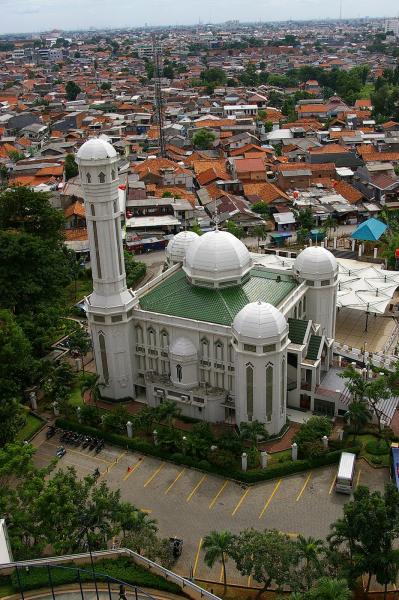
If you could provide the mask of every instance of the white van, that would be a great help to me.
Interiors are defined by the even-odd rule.
[[[335,491],[348,494],[351,494],[354,488],[355,465],[356,459],[356,455],[352,453],[346,452],[342,452],[339,465],[338,472],[335,482]]]

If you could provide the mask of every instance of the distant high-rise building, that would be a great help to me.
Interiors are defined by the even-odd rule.
[[[394,18],[396,19],[387,19],[385,22],[385,32],[391,32],[396,36],[394,37],[399,37],[399,18]]]

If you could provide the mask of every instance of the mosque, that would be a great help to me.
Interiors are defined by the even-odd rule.
[[[132,399],[154,407],[166,400],[174,400],[184,415],[212,422],[238,423],[260,420],[271,434],[277,434],[286,423],[287,406],[332,415],[339,413],[341,408],[338,401],[316,393],[321,381],[331,366],[336,314],[338,267],[335,257],[323,247],[308,247],[300,253],[290,269],[269,268],[256,263],[244,244],[232,235],[217,229],[200,236],[186,230],[176,235],[167,246],[167,270],[136,291],[127,289],[123,254],[118,193],[118,156],[113,146],[98,137],[85,143],[76,155],[84,194],[93,278],[93,292],[87,299],[87,314],[92,337],[97,371],[103,384],[103,396],[113,400]]]

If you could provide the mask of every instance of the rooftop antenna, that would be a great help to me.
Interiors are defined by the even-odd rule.
[[[153,53],[154,67],[154,90],[155,110],[155,114],[159,129],[159,139],[160,153],[161,157],[166,157],[166,153],[165,140],[163,128],[163,115],[162,110],[163,102],[161,85],[162,67],[162,54],[160,44],[157,42],[155,33],[152,36]]]

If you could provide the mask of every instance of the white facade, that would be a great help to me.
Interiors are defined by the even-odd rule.
[[[310,248],[300,254],[291,272],[268,269],[258,266],[254,273],[251,256],[243,243],[228,233],[216,230],[199,237],[182,231],[168,245],[166,271],[135,292],[127,289],[123,259],[118,198],[117,155],[111,145],[100,138],[82,145],[77,157],[84,194],[93,272],[94,291],[87,300],[89,321],[97,369],[104,387],[103,396],[115,399],[130,398],[155,406],[166,399],[174,400],[185,415],[213,422],[237,423],[255,420],[263,422],[270,434],[277,434],[285,424],[287,404],[297,408],[307,403],[312,410],[322,371],[329,369],[335,326],[336,279],[336,260],[326,249]],[[256,292],[276,299],[273,304],[264,301],[243,300]],[[146,305],[151,297],[157,298],[156,308]],[[220,320],[219,310],[228,316]]]

